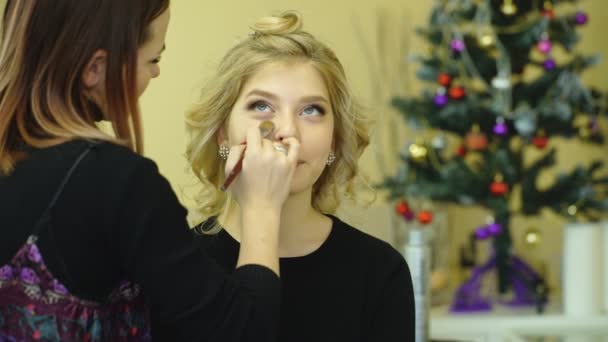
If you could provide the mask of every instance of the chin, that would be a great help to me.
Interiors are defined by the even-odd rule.
[[[320,176],[320,172],[318,175],[312,174],[310,169],[299,166],[295,171],[291,182],[290,189],[290,195],[298,194],[299,193],[308,191],[310,192],[313,186],[316,182]]]

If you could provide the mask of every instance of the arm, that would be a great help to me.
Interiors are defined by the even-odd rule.
[[[238,268],[232,276],[227,275],[200,249],[188,227],[186,219],[186,211],[179,203],[168,182],[160,175],[152,162],[146,160],[141,162],[130,183],[116,230],[124,271],[130,278],[141,285],[151,304],[152,313],[156,320],[165,324],[179,335],[175,340],[194,341],[272,341],[278,319],[280,291],[280,282],[277,274],[267,267],[250,262]]]

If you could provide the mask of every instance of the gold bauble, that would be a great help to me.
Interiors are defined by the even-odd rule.
[[[523,241],[526,246],[532,247],[536,247],[541,243],[542,237],[542,236],[539,230],[535,227],[530,227],[528,228],[527,228],[525,232],[524,231]]]
[[[425,161],[428,154],[428,150],[424,145],[420,144],[411,144],[409,147],[409,152],[410,158],[416,162],[420,163]]]
[[[490,32],[485,32],[478,37],[478,42],[481,47],[485,48],[489,48],[495,45],[495,40],[494,35]]]
[[[513,3],[513,0],[504,0],[504,1],[500,8],[502,13],[508,16],[511,16],[516,14],[518,9],[517,10],[517,6]]]
[[[465,164],[469,167],[469,168],[475,172],[481,172],[484,166],[484,162],[485,162],[483,155],[481,153],[471,152],[464,157]]]
[[[522,138],[519,136],[515,136],[509,140],[509,145],[512,151],[517,152],[521,150],[524,146],[524,142]]]
[[[567,210],[568,214],[571,216],[575,216],[577,214],[578,210],[577,206],[575,205],[570,205]]]

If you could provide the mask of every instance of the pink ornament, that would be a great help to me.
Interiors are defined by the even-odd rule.
[[[588,21],[588,15],[584,12],[580,11],[576,13],[575,17],[575,21],[577,25],[585,25]]]
[[[405,220],[409,222],[413,220],[415,216],[413,210],[412,212],[411,210],[406,213],[402,215]]]
[[[548,39],[542,39],[538,42],[537,46],[538,50],[542,53],[544,54],[548,54],[552,49],[552,44],[550,40]]]
[[[453,39],[450,44],[451,49],[455,52],[458,53],[460,53],[464,51],[466,47],[464,41],[460,39]]]

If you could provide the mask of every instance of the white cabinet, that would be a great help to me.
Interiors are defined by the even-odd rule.
[[[498,307],[493,313],[473,314],[449,314],[446,308],[434,308],[431,313],[431,320],[430,327],[432,340],[491,342],[499,341],[514,342],[532,341],[541,342],[575,341],[580,342],[608,342],[608,315],[583,317],[568,317],[556,311],[550,311],[539,316],[531,309],[514,309]]]

